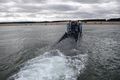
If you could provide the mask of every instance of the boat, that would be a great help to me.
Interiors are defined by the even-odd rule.
[[[82,22],[80,21],[68,21],[67,26],[67,32],[65,32],[65,34],[59,39],[58,43],[64,39],[70,37],[70,38],[74,38],[76,42],[78,40],[78,36],[81,36],[82,34]]]

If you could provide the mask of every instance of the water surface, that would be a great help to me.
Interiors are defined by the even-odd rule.
[[[119,80],[120,78],[120,26],[118,25],[84,25],[83,28],[83,33],[77,43],[76,44],[73,40],[67,39],[57,44],[57,49],[56,47],[51,49],[50,47],[55,44],[58,39],[65,33],[66,29],[66,25],[41,25],[33,26],[35,25],[31,26],[1,26],[0,29],[0,79],[3,80],[7,80],[5,79],[12,80]],[[64,54],[68,54],[67,56]]]

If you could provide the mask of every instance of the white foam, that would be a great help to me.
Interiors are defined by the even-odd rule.
[[[84,54],[75,56],[70,57],[72,56],[65,56],[58,50],[52,50],[52,51],[44,53],[44,55],[40,56],[30,60],[27,62],[21,65],[24,65],[24,67],[22,67],[18,73],[12,76],[7,80],[11,80],[9,79],[14,78],[16,80],[76,80],[77,77],[85,66],[85,64],[86,58],[84,58],[88,55]],[[58,54],[54,56],[51,54],[53,54],[55,53]]]

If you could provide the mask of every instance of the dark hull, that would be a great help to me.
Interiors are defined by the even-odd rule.
[[[65,33],[57,42],[58,43],[66,38],[73,38],[77,43],[78,38],[80,37],[82,33],[73,34],[69,34]]]
[[[77,51],[77,41],[78,39],[76,40],[72,34],[72,36],[67,34],[66,32],[51,48],[53,49],[57,49],[64,53],[66,56],[70,56],[75,55],[77,54],[76,49]],[[80,38],[80,34],[79,33],[78,38],[79,38]]]

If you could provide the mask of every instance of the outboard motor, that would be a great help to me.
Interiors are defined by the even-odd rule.
[[[58,43],[63,40],[69,37],[71,37],[75,39],[77,42],[79,34],[81,37],[82,31],[82,22],[80,21],[69,21],[67,24],[67,32],[56,42]]]
[[[76,42],[77,41],[79,33],[81,36],[82,32],[82,22],[80,21],[69,21],[67,25],[67,32],[68,36],[70,36],[74,38],[75,38]]]

